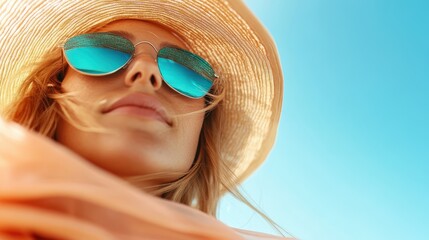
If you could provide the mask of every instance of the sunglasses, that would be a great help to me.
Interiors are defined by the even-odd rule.
[[[81,74],[93,76],[103,76],[112,74],[126,67],[135,55],[135,50],[136,46],[142,43],[146,43],[152,46],[157,53],[156,61],[163,80],[167,85],[179,93],[190,98],[198,99],[204,97],[209,91],[213,84],[214,80],[218,77],[208,62],[199,56],[183,49],[175,47],[163,47],[159,51],[149,42],[144,41],[134,44],[128,39],[122,36],[111,33],[100,32],[102,33],[90,33],[75,36],[67,40],[63,46],[63,52],[66,60],[70,66]]]

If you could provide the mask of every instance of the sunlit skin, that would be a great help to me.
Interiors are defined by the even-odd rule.
[[[77,129],[62,119],[56,131],[56,140],[66,146],[93,164],[121,177],[139,176],[154,173],[161,173],[184,172],[189,169],[195,157],[204,116],[204,113],[191,114],[184,117],[173,117],[179,114],[188,113],[202,109],[204,105],[204,99],[191,99],[181,95],[172,89],[163,82],[156,61],[156,51],[148,44],[141,44],[136,47],[136,55],[127,67],[111,75],[98,77],[84,75],[71,68],[68,69],[62,84],[63,89],[67,92],[75,92],[77,97],[84,107],[94,115],[101,125],[113,132],[106,133],[85,132]],[[186,44],[169,30],[161,26],[139,20],[121,20],[109,24],[98,31],[102,32],[119,31],[125,32],[134,44],[141,41],[149,41],[157,49],[166,45],[172,45],[187,49]],[[171,122],[165,120],[153,111],[147,109],[140,112],[138,109],[125,107],[111,112],[103,112],[117,100],[134,93],[158,101],[160,105],[165,111],[167,117]],[[156,184],[173,180],[168,177],[151,183]]]

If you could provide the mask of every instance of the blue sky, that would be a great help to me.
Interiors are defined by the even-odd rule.
[[[278,46],[284,73],[284,100],[280,125],[276,144],[265,164],[243,184],[244,192],[271,218],[296,237],[305,240],[361,240],[429,239],[429,23],[429,1],[417,0],[400,1],[373,0],[245,0],[248,5],[270,31]],[[235,227],[275,233],[259,216],[228,196],[222,202],[219,214],[221,220]]]

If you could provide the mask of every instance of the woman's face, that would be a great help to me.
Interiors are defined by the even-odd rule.
[[[204,99],[191,99],[181,95],[170,88],[163,82],[156,61],[156,52],[150,44],[141,44],[136,47],[136,55],[126,68],[108,76],[89,76],[81,74],[69,67],[62,83],[63,89],[67,92],[74,92],[82,107],[91,113],[102,126],[110,131],[106,133],[97,133],[78,130],[66,121],[61,119],[56,132],[56,140],[92,163],[118,176],[125,177],[155,173],[162,173],[183,172],[189,169],[195,157],[204,116],[203,112],[180,117],[173,116],[200,110],[204,107]],[[160,26],[147,22],[135,20],[121,20],[109,24],[102,28],[99,32],[120,32],[133,42],[147,41],[151,43],[158,49],[166,45],[173,45],[186,49],[185,44],[170,31]],[[152,184],[174,180],[168,177],[158,180]]]

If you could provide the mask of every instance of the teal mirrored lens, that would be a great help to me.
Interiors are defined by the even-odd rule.
[[[134,51],[134,46],[128,39],[115,35],[107,33],[91,33],[77,36],[69,39],[64,46],[64,52],[68,63],[77,70],[86,74],[93,75],[104,75],[112,73],[120,69],[127,64],[128,61],[132,58]]]
[[[192,98],[201,98],[207,94],[212,86],[215,78],[215,74],[210,64],[200,57],[192,53],[182,49],[167,47],[159,51],[157,60],[159,69],[163,79],[169,86],[182,94]]]

